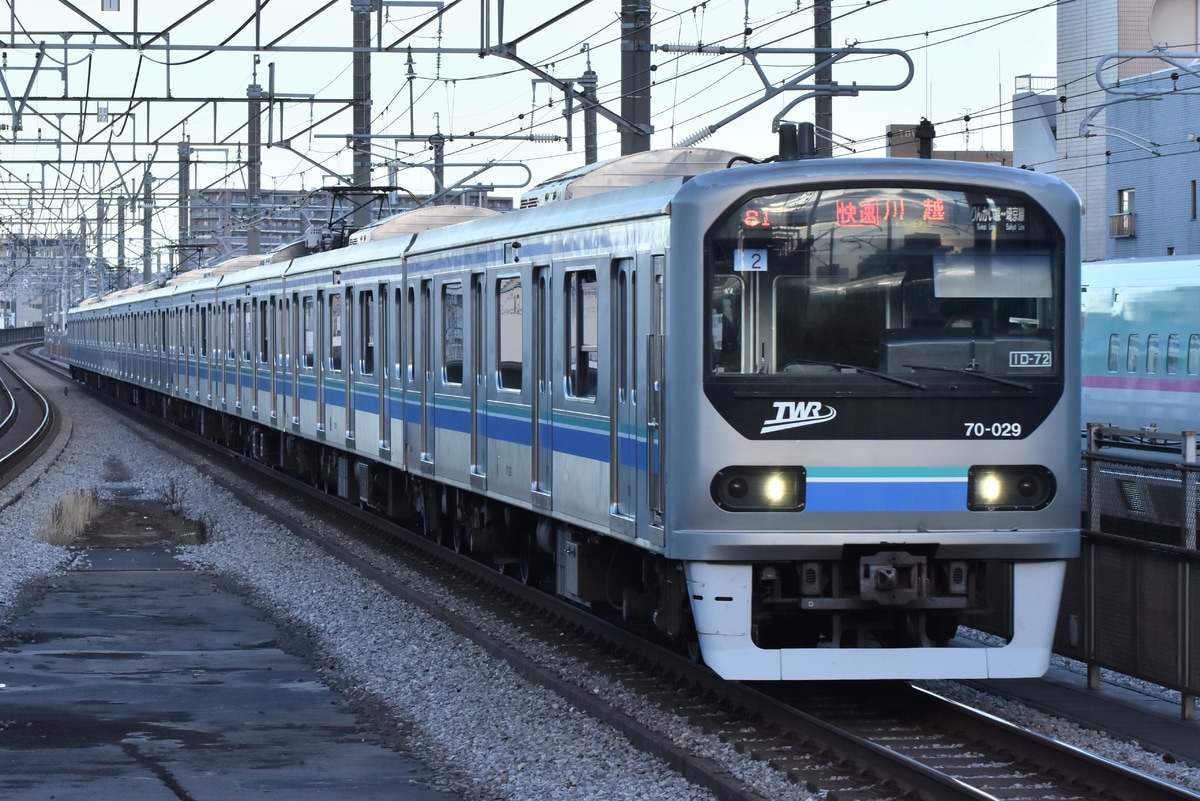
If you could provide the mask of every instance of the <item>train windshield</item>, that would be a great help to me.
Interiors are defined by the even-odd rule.
[[[1063,237],[1042,211],[1026,197],[996,195],[975,188],[882,187],[840,188],[755,196],[729,212],[710,229],[706,241],[706,288],[710,306],[706,336],[708,375],[808,376],[855,382],[895,377],[894,384],[962,381],[962,372],[1020,382],[1060,376]]]

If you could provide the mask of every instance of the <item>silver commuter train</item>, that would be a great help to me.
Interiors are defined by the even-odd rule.
[[[1047,667],[1065,566],[1078,550],[1078,376],[1079,202],[1067,185],[1038,173],[962,163],[894,159],[783,160],[753,165],[704,154],[688,163],[674,154],[675,178],[610,190],[604,180],[573,199],[458,223],[401,223],[399,234],[362,233],[345,249],[188,274],[83,303],[69,314],[69,357],[76,377],[392,515],[414,514],[427,530],[531,581],[544,572],[559,594],[581,603],[616,608],[694,646],[717,674],[737,680],[1039,676]],[[954,638],[957,626],[988,605],[985,585],[1007,572],[1013,583],[1010,638],[1002,647],[971,647]]]

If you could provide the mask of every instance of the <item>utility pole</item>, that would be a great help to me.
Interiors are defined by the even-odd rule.
[[[590,68],[590,56],[589,65],[580,82],[582,87],[582,94],[589,103],[585,106],[584,113],[585,164],[594,164],[598,159],[597,121],[597,114],[595,108],[598,80],[597,73]]]
[[[117,277],[116,284],[117,288],[123,288],[131,283],[127,279],[126,275],[125,236],[125,216],[127,201],[126,196],[122,194],[118,198],[117,233],[116,239],[117,245]]]
[[[79,219],[79,225],[80,229],[78,241],[79,253],[79,261],[82,277],[82,292],[81,297],[90,297],[90,283],[88,279],[88,267],[86,253],[87,222],[86,217],[81,215]],[[97,293],[102,295],[102,287]]]
[[[433,205],[444,205],[447,199],[441,194],[445,187],[444,165],[445,153],[444,149],[445,141],[445,136],[438,132],[429,137],[429,145],[433,152],[433,161],[434,191],[436,198]]]
[[[152,186],[154,179],[147,164],[143,179],[143,257],[143,282],[149,282],[152,278],[151,240],[152,226],[153,204]]]
[[[190,162],[191,147],[188,141],[184,140],[179,145],[179,192],[178,199],[179,229],[178,236],[180,273],[190,268],[187,264],[187,248],[190,243]]]
[[[650,150],[651,118],[650,78],[651,68],[650,8],[646,0],[623,0],[621,15],[622,43],[621,116],[638,127],[640,132],[623,131],[621,135],[621,155],[627,155]]]
[[[370,168],[371,61],[370,54],[371,24],[371,13],[378,8],[378,0],[350,0],[353,20],[353,134],[351,144],[353,151],[353,172],[352,183],[354,187],[366,187],[371,185]],[[363,195],[353,194],[350,199],[355,208],[352,215],[352,224],[357,230],[366,227],[370,221],[369,197]]]
[[[262,87],[254,82],[248,88],[248,131],[247,154],[247,253],[252,256],[261,253],[261,242],[259,224],[260,199],[261,193],[261,107]]]
[[[818,94],[815,98],[814,116],[817,144],[817,155],[823,157],[832,157],[832,94]],[[814,0],[814,48],[832,48],[831,19],[831,0]],[[832,84],[832,63],[818,69],[815,76],[815,82],[820,92],[820,86]],[[818,62],[829,59],[830,54],[817,53],[814,57]]]
[[[103,237],[106,206],[102,197],[97,197],[95,244],[95,258],[100,294],[104,293],[113,287],[108,286],[106,279],[107,268],[103,253]]]

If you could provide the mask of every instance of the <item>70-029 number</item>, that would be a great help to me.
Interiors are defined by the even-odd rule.
[[[1020,423],[997,423],[965,422],[965,436],[969,438],[980,438],[988,436],[999,438],[1015,438],[1021,436],[1022,428]]]

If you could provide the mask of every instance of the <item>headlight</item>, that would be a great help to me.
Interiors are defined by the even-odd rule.
[[[1056,482],[1051,471],[1045,467],[1033,465],[1011,466],[971,466],[968,475],[968,509],[972,511],[992,511],[1035,510],[1043,508],[1049,504],[1056,492]]]
[[[717,473],[711,483],[710,490],[714,502],[722,508],[731,511],[793,511],[803,509],[805,497],[805,471],[803,467],[728,467]]]

